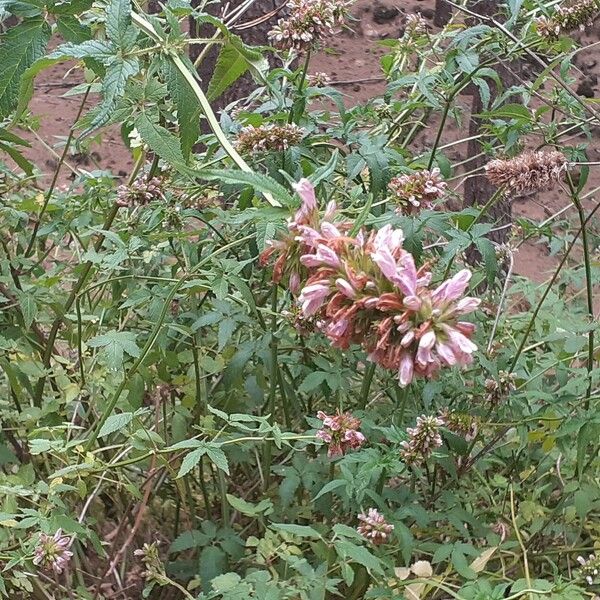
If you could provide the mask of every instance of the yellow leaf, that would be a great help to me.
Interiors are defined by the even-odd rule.
[[[487,563],[497,549],[497,547],[491,547],[486,550],[471,563],[470,568],[477,573],[481,572],[485,567]]]

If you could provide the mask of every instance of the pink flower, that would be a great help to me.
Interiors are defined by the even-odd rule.
[[[317,210],[317,202],[313,186],[309,180],[305,179],[301,179],[298,183],[294,184],[294,188],[302,200],[302,204],[295,216],[294,221],[297,224],[304,223],[309,216],[315,211]]]
[[[306,267],[313,268],[326,265],[335,268],[341,268],[341,261],[335,251],[323,244],[318,244],[317,249],[315,254],[304,255],[300,258],[300,262]]]
[[[330,293],[330,287],[327,280],[304,287],[302,290],[299,297],[299,301],[301,304],[302,311],[306,317],[314,315],[319,310]]]
[[[44,569],[52,569],[56,573],[60,575],[74,554],[68,550],[71,542],[69,536],[62,536],[62,530],[58,529],[52,537],[44,533],[40,533],[39,539],[35,548],[33,562],[36,566],[40,566]]]
[[[317,432],[316,436],[320,439],[329,444],[328,455],[332,459],[343,455],[350,449],[356,449],[362,446],[366,440],[365,436],[357,429],[360,427],[361,421],[347,412],[339,412],[334,415],[326,415],[323,411],[319,411],[316,416],[323,421],[323,428]]]
[[[376,545],[386,543],[391,533],[394,529],[393,525],[388,523],[383,515],[375,508],[371,508],[365,513],[358,514],[358,518],[361,523],[357,528],[358,533],[362,535]]]
[[[434,302],[436,303],[452,301],[458,299],[463,294],[467,287],[472,274],[468,269],[463,269],[450,279],[444,282],[434,290],[432,297]]]

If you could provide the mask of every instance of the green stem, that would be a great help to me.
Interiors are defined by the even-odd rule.
[[[268,403],[271,423],[274,423],[276,392],[278,383],[277,346],[277,339],[275,333],[277,329],[277,293],[278,289],[275,283],[272,288],[271,299],[271,309],[272,315],[271,319],[270,364],[269,396]],[[272,443],[266,444],[265,453],[264,468],[263,468],[265,480],[265,490],[269,489],[272,457]]]
[[[84,285],[94,264],[90,261],[84,264],[83,270],[67,299],[59,314],[54,321],[47,339],[44,353],[42,358],[44,367],[49,368],[56,338],[59,330],[64,320],[66,314],[71,308],[77,299],[80,291]],[[38,380],[34,392],[34,405],[40,406],[46,379],[46,375]],[[118,212],[119,206],[115,203],[106,218],[102,228],[103,232],[109,230]],[[143,152],[138,159],[128,181],[133,183],[145,157]],[[94,245],[94,250],[98,253],[103,243],[106,235],[102,232]]]
[[[483,216],[485,216],[492,206],[494,205],[498,198],[503,192],[504,187],[499,189],[495,191],[486,203],[468,226],[465,231],[465,233],[469,233],[474,226],[480,221]],[[454,257],[452,257],[448,264],[444,274],[444,279],[447,279],[454,261]]]
[[[52,180],[46,194],[43,205],[37,220],[34,226],[32,234],[24,255],[26,258],[30,256],[33,250],[39,229],[52,195],[57,183],[60,172],[70,148],[74,135],[76,122],[78,122],[84,109],[87,99],[92,86],[88,86],[86,90],[74,121],[71,127],[61,156],[54,172]]]
[[[140,355],[136,360],[127,374],[120,383],[91,434],[84,447],[85,451],[89,451],[95,442],[102,427],[108,418],[112,413],[129,379],[137,372],[152,348],[162,328],[163,323],[170,308],[173,299],[180,288],[189,278],[203,266],[216,256],[226,251],[235,246],[246,242],[254,236],[250,235],[223,246],[200,261],[190,272],[179,280],[172,288],[163,304],[162,310]]]
[[[200,87],[196,77],[188,68],[180,57],[173,53],[172,49],[168,47],[167,41],[156,31],[150,22],[132,10],[131,17],[133,23],[164,48],[168,53],[174,65],[185,79],[188,84],[194,93],[207,120],[210,127],[222,148],[233,161],[240,170],[251,173],[252,170],[235,149],[229,141],[220,126],[217,118],[214,113],[206,96]],[[264,193],[266,200],[273,206],[279,207],[282,205],[268,193]]]
[[[363,409],[367,406],[371,386],[376,367],[376,364],[373,362],[369,362],[364,375],[362,383],[359,401],[359,408]]]
[[[533,327],[535,321],[544,302],[549,294],[551,289],[568,258],[579,237],[585,229],[587,224],[592,218],[596,212],[600,208],[600,204],[597,204],[584,221],[570,243],[564,255],[556,269],[541,298],[532,315],[522,339],[513,359],[509,372],[514,372],[515,368]]]
[[[573,203],[577,210],[581,227],[581,235],[582,239],[586,280],[587,306],[591,329],[588,334],[588,355],[587,362],[588,384],[586,392],[586,403],[585,408],[589,410],[590,399],[592,391],[592,382],[591,371],[593,370],[594,358],[594,331],[593,327],[594,319],[593,286],[591,267],[591,261],[585,215],[583,208],[576,189],[572,181],[570,173],[567,173],[568,184],[570,189]]]
[[[301,74],[300,80],[297,88],[297,92],[299,97],[304,99],[304,84],[306,80],[311,54],[310,50],[307,50],[306,56]],[[295,110],[294,103],[291,108],[289,113],[288,120],[288,124],[292,123],[299,120],[300,115],[295,115]]]

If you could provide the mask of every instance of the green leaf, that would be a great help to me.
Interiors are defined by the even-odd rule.
[[[126,84],[128,79],[139,71],[139,62],[137,58],[133,57],[117,57],[108,65],[102,84],[103,99],[93,118],[81,135],[84,136],[88,134],[92,131],[108,122],[117,104],[117,100],[123,96]]]
[[[301,384],[297,390],[302,393],[308,393],[313,391],[318,388],[321,384],[327,380],[329,373],[321,371],[313,371],[306,376]]]
[[[229,35],[219,54],[213,75],[209,84],[207,92],[207,97],[209,101],[215,100],[247,71],[252,68],[253,73],[261,78],[262,71],[265,66],[263,57],[261,52],[245,45],[239,36]]]
[[[271,193],[278,201],[287,206],[292,206],[297,203],[289,193],[286,188],[270,177],[266,175],[256,173],[230,169],[222,170],[204,170],[197,172],[197,176],[201,179],[212,180],[217,180],[225,183],[234,184],[251,185],[256,191]]]
[[[128,46],[131,39],[131,4],[130,0],[111,0],[106,11],[106,30],[108,38],[117,46],[122,48]]]
[[[33,295],[26,292],[19,291],[17,295],[22,314],[25,322],[25,326],[29,328],[36,317],[38,313],[38,309]]]
[[[91,29],[87,26],[85,26],[75,17],[71,15],[62,15],[57,21],[57,29],[59,33],[66,41],[79,44],[84,42],[89,39],[92,35]]]
[[[196,142],[200,133],[200,123],[201,109],[195,94],[187,81],[181,72],[175,66],[172,62],[169,60],[164,62],[164,72],[169,93],[177,109],[177,118],[179,126],[179,136],[182,154],[186,160],[189,159],[193,146]]]
[[[313,499],[315,501],[322,496],[339,488],[345,485],[346,481],[342,479],[336,479],[338,480],[333,480],[324,485],[323,487]]]
[[[354,544],[348,540],[338,540],[333,543],[339,556],[343,559],[349,559],[363,566],[368,570],[376,573],[383,574],[383,571],[380,560],[370,552],[367,548],[360,546]]]
[[[454,548],[451,555],[451,561],[453,566],[458,574],[467,579],[475,579],[477,576],[476,572],[470,567],[464,554],[458,549]]]
[[[227,457],[221,449],[209,446],[208,446],[206,452],[208,457],[215,466],[224,472],[228,475],[230,474],[228,462]]]
[[[278,531],[282,531],[300,537],[307,538],[320,539],[321,535],[316,530],[309,526],[300,525],[294,524],[272,523],[270,527]]]
[[[260,514],[269,514],[272,512],[273,506],[272,502],[267,499],[263,500],[257,504],[250,503],[240,498],[238,498],[230,494],[225,494],[229,503],[234,509],[243,514],[249,516],[256,516]]]
[[[177,168],[183,167],[185,162],[178,140],[170,131],[158,124],[151,121],[145,112],[141,112],[135,120],[134,124],[142,138],[155,153],[161,158]]]
[[[194,450],[186,455],[183,460],[178,473],[177,478],[181,478],[193,469],[200,461],[203,455],[207,453],[207,447],[203,446]]]
[[[124,413],[115,414],[108,417],[102,427],[98,435],[101,438],[121,430],[127,426],[133,420],[133,413],[129,412]]]
[[[117,369],[121,368],[123,365],[124,352],[132,357],[138,357],[140,354],[140,350],[135,341],[137,336],[130,332],[121,332],[113,330],[104,334],[96,336],[88,341],[87,345],[91,347],[101,348],[104,355],[110,368]]]
[[[225,573],[228,568],[227,561],[227,557],[223,550],[215,546],[207,546],[202,551],[199,558],[198,567],[198,573],[203,584],[205,591],[210,590],[210,582],[216,577]]]
[[[187,531],[181,534],[174,540],[169,549],[169,553],[174,553],[179,552],[193,548],[204,546],[212,540],[207,534],[197,530],[190,530],[192,531]]]
[[[43,55],[50,36],[50,28],[43,18],[36,17],[24,21],[20,24],[12,28],[0,38],[0,118],[6,116],[16,107],[17,103],[21,78],[27,68]]]
[[[20,151],[13,147],[7,144],[0,142],[0,151],[2,151],[9,155],[12,159],[23,171],[26,175],[31,176],[33,173],[33,165],[30,161],[26,159]]]

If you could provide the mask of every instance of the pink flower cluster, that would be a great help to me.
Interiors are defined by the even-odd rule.
[[[417,376],[432,378],[442,366],[465,365],[472,363],[472,354],[478,348],[471,340],[475,328],[473,324],[461,320],[462,316],[475,310],[480,302],[477,298],[463,297],[472,274],[466,269],[435,287],[431,286],[432,275],[425,264],[417,269],[413,256],[402,247],[403,232],[388,225],[368,235],[361,231],[355,236],[350,236],[351,222],[333,223],[337,208],[330,202],[324,216],[320,219],[313,187],[307,180],[301,180],[296,188],[302,199],[302,205],[289,225],[289,236],[284,240],[274,242],[261,258],[262,262],[277,251],[273,280],[279,283],[286,274],[291,292],[297,295],[304,317],[317,317],[317,326],[329,339],[333,346],[344,349],[354,343],[361,345],[375,364],[398,372],[400,385],[406,386]]]
[[[358,430],[361,424],[361,420],[348,413],[337,412],[337,414],[330,416],[319,410],[317,417],[323,421],[323,428],[317,432],[316,436],[325,442],[329,445],[328,454],[329,458],[335,458],[343,455],[350,449],[356,449],[363,445],[366,440],[365,436]]]
[[[404,214],[413,214],[423,209],[431,209],[435,201],[441,198],[445,195],[447,189],[447,185],[441,177],[439,168],[434,168],[432,171],[426,170],[417,171],[410,174],[404,174],[396,177],[391,180],[388,187],[392,194],[391,198],[397,205],[397,212]]]
[[[73,555],[68,549],[70,545],[70,537],[62,535],[62,530],[58,529],[52,537],[44,533],[40,533],[39,539],[34,551],[33,564],[47,570],[52,569],[55,573],[60,574],[68,564]]]
[[[391,534],[394,529],[394,525],[388,523],[383,515],[375,508],[371,508],[365,513],[358,514],[358,518],[361,523],[357,528],[357,532],[362,535],[376,545],[386,543]]]

